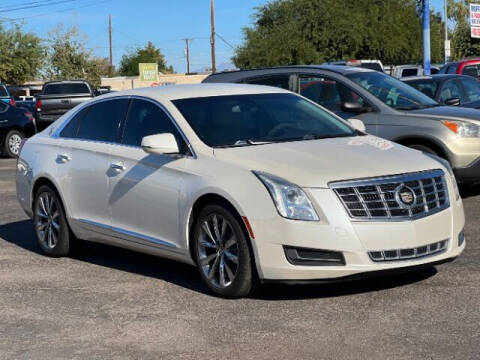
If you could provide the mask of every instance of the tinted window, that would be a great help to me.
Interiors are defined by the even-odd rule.
[[[59,136],[66,138],[76,138],[81,119],[83,119],[88,112],[90,108],[91,107],[86,107],[76,114],[68,123],[61,132]]]
[[[4,103],[1,101],[0,102],[0,112],[4,112],[6,109],[7,111],[8,105]]]
[[[431,75],[433,75],[438,74],[440,70],[437,68],[431,68]]]
[[[177,129],[165,112],[157,105],[148,101],[142,100],[134,99],[129,110],[124,132],[122,144],[136,146],[141,146],[142,139],[146,136],[164,133],[172,133],[176,138],[180,149],[183,141]]]
[[[86,93],[86,94],[90,93],[88,86],[84,83],[54,83],[45,85],[44,91],[43,93],[48,95],[61,94],[81,94]]]
[[[416,68],[407,68],[402,70],[402,74],[401,77],[417,76],[418,72],[418,69]]]
[[[9,96],[8,92],[5,86],[0,86],[0,97],[5,97]]]
[[[340,83],[333,79],[321,76],[300,76],[300,94],[334,112],[339,113],[342,111],[342,104],[346,102],[356,102],[364,104],[364,100],[356,93],[341,83]]]
[[[289,77],[288,73],[283,75],[275,75],[258,78],[250,79],[246,80],[245,83],[263,85],[276,87],[281,88],[288,90],[289,90]]]
[[[80,125],[77,136],[78,138],[83,139],[108,142],[119,142],[119,135],[120,125],[126,115],[129,102],[129,99],[117,99],[100,102],[89,107],[90,109],[84,118],[80,120]]]
[[[457,65],[452,65],[450,66],[449,66],[447,70],[447,74],[456,74],[457,72]]]
[[[245,146],[260,142],[274,142],[300,140],[307,140],[322,137],[336,137],[355,136],[357,132],[321,108],[298,96],[291,94],[252,94],[247,95],[219,96],[173,100],[173,102],[197,134],[207,145],[215,147],[230,146]]]
[[[473,77],[478,78],[480,74],[479,73],[479,65],[468,65],[463,68],[462,73],[464,75],[472,76]]]
[[[363,68],[365,68],[381,72],[383,72],[383,70],[380,64],[375,62],[362,62],[360,66]]]
[[[456,98],[461,100],[463,102],[464,98],[463,97],[462,90],[460,84],[456,81],[447,81],[442,88],[440,96],[439,101],[443,103],[448,100]]]
[[[393,108],[401,110],[411,110],[434,106],[438,105],[435,101],[414,88],[390,76],[377,72],[358,72],[346,76],[368,91],[384,103]]]
[[[438,87],[438,85],[435,81],[429,80],[421,80],[423,81],[407,82],[407,84],[408,84],[420,91],[431,98],[434,98]]]
[[[480,99],[480,82],[476,80],[472,79],[465,79],[461,81],[463,85],[466,93],[466,101],[469,102],[479,101]]]

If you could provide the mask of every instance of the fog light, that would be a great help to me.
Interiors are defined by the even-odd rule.
[[[462,245],[465,241],[465,234],[463,229],[459,234],[458,237],[458,245],[459,247],[462,246]]]
[[[306,248],[301,248],[284,246],[284,249],[286,257],[289,262],[294,265],[315,266],[341,266],[345,265],[345,260],[343,254],[340,252],[326,250],[322,250]]]

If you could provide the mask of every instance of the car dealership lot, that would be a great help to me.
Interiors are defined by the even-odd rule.
[[[96,244],[87,244],[73,258],[49,259],[38,252],[31,223],[20,208],[15,197],[14,175],[15,161],[0,158],[0,359],[89,358],[147,359],[168,358],[278,358],[279,353],[285,358],[391,358],[400,359],[423,358],[449,358],[468,359],[477,357],[480,343],[480,222],[480,198],[473,190],[465,200],[467,249],[455,262],[437,267],[439,271],[428,271],[407,275],[347,283],[309,286],[266,286],[250,298],[237,300],[225,300],[211,296],[195,268],[163,259]]]

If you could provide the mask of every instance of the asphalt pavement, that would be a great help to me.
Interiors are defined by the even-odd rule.
[[[434,269],[405,275],[337,284],[298,286],[266,285],[249,298],[237,300],[225,300],[211,296],[193,267],[167,260],[98,244],[88,243],[73,257],[54,259],[42,256],[36,244],[32,224],[18,205],[15,194],[14,178],[15,160],[0,159],[0,359],[283,359],[480,359],[480,198],[478,189],[471,190],[465,199],[467,248],[457,260]]]

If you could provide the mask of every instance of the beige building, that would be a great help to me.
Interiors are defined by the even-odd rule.
[[[101,78],[101,86],[104,87],[110,86],[111,90],[117,91],[143,87],[150,87],[170,85],[179,84],[188,84],[199,83],[210,74],[188,74],[190,75],[182,74],[163,74],[159,73],[159,81],[141,81],[138,76],[127,77],[123,77]]]

